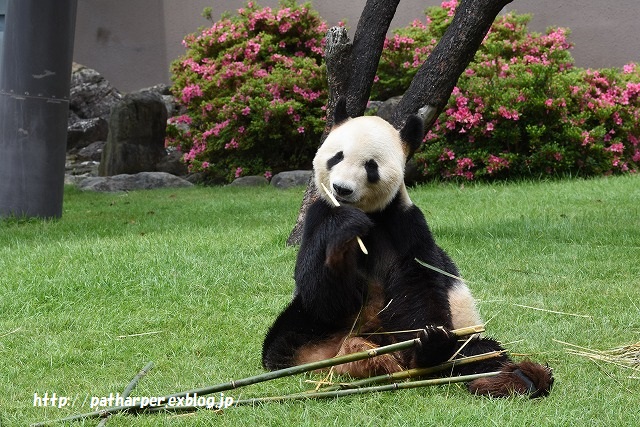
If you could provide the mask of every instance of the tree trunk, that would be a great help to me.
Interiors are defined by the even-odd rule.
[[[401,128],[408,116],[414,114],[420,115],[424,122],[424,131],[428,131],[445,106],[459,77],[471,61],[499,12],[513,0],[462,0],[449,27],[429,57],[418,71],[411,84],[393,113],[391,122],[397,129]],[[332,126],[332,113],[338,98],[346,97],[348,113],[354,117],[362,115],[365,110],[388,28],[400,0],[368,0],[358,23],[353,44],[349,40],[346,29],[338,27],[330,28],[326,38],[325,57],[327,68],[329,91],[329,101],[327,111],[327,124],[321,144]],[[317,191],[312,178],[305,193],[296,224],[287,241],[291,245],[299,244],[302,234],[302,226],[307,209],[317,198]]]

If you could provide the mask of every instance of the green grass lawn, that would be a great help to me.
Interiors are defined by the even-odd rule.
[[[146,191],[123,194],[95,194],[66,189],[63,219],[53,221],[0,220],[0,426],[20,425],[88,412],[91,397],[121,392],[138,370],[152,360],[156,367],[140,382],[133,395],[150,396],[162,395],[262,373],[260,358],[262,338],[273,319],[291,298],[296,250],[284,244],[295,221],[303,190],[243,189],[225,187]],[[274,425],[307,425],[636,426],[640,417],[640,373],[569,354],[561,341],[599,350],[640,342],[640,176],[586,180],[486,185],[429,185],[409,190],[414,202],[422,208],[438,241],[458,264],[480,304],[489,334],[501,340],[513,353],[551,364],[557,380],[549,398],[535,401],[519,398],[496,400],[471,396],[459,385],[333,399],[228,409],[221,415],[207,410],[188,415],[116,416],[109,420],[108,426]],[[256,385],[224,393],[235,398],[277,394],[309,388],[304,379],[321,379],[321,375],[311,374]],[[33,407],[34,395],[70,396],[73,408]],[[97,425],[92,421],[77,425]]]

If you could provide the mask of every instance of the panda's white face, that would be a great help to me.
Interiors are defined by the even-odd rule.
[[[314,159],[315,182],[321,196],[330,202],[329,198],[321,188],[321,184],[325,185],[340,203],[354,206],[366,212],[376,212],[385,208],[402,189],[406,195],[404,184],[404,171],[407,154],[407,149],[401,140],[399,132],[386,121],[378,117],[366,116],[347,120],[332,130],[318,151]]]

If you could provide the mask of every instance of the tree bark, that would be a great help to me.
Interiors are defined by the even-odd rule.
[[[425,132],[431,127],[447,103],[452,91],[459,77],[473,59],[475,54],[499,12],[513,0],[462,0],[457,8],[454,18],[444,35],[415,76],[406,92],[397,106],[392,117],[392,124],[397,128],[401,128],[408,115],[420,113],[425,121]]]
[[[424,132],[428,131],[444,108],[459,77],[471,61],[499,12],[513,0],[462,0],[449,27],[429,57],[421,67],[393,113],[391,123],[399,130],[410,115],[417,114],[424,120]],[[331,128],[333,111],[339,97],[346,97],[348,113],[353,117],[362,115],[366,107],[389,25],[395,13],[399,0],[368,0],[358,23],[353,44],[349,40],[346,29],[338,27],[330,28],[326,39],[325,58],[327,66],[329,97],[327,112],[327,123],[321,144]],[[307,208],[319,197],[312,178],[304,195],[296,224],[287,241],[289,245],[299,244],[302,234],[302,227]]]

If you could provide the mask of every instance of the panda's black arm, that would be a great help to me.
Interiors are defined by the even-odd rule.
[[[359,272],[358,266],[362,264],[360,257],[364,256],[359,250],[356,237],[366,235],[372,224],[367,215],[360,210],[347,206],[334,207],[321,199],[310,206],[305,219],[305,227],[295,269],[296,294],[300,299],[305,310],[312,316],[322,322],[330,324],[347,319],[361,308],[365,286],[365,279]]]
[[[399,200],[395,200],[382,212],[372,216],[377,226],[384,231],[378,234],[387,238],[387,252],[392,254],[396,260],[389,272],[386,283],[387,299],[391,301],[389,308],[381,314],[388,327],[399,329],[423,328],[429,325],[451,327],[451,314],[449,309],[448,292],[455,284],[456,280],[419,264],[416,259],[454,275],[458,275],[457,269],[449,257],[436,243],[430,231],[423,214],[415,205],[406,206]],[[382,243],[373,246],[378,252]],[[411,299],[405,296],[411,294]]]
[[[446,271],[451,274],[458,275],[458,269],[448,256],[436,243],[422,211],[416,205],[404,206],[402,200],[398,195],[383,212],[371,215],[377,225],[386,230],[386,234],[397,257],[418,265],[414,260],[417,259]]]

